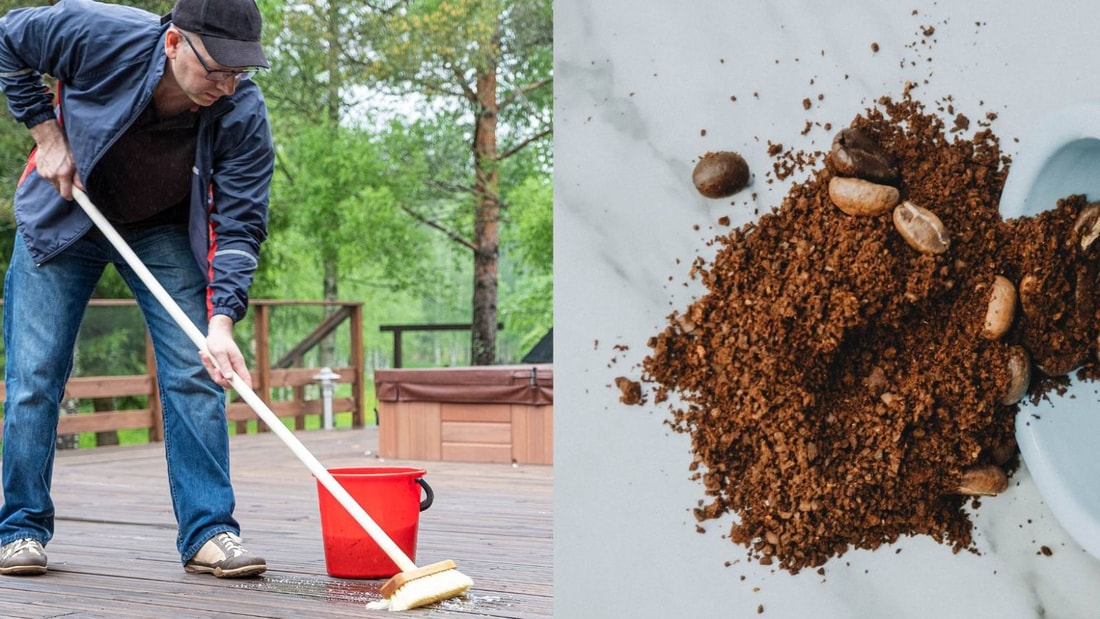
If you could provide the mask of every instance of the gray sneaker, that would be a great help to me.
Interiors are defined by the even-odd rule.
[[[0,547],[0,575],[41,575],[47,571],[47,557],[41,543],[33,539],[27,538],[14,541]]]
[[[184,567],[188,573],[210,573],[217,577],[238,578],[258,575],[266,571],[266,563],[264,559],[253,555],[242,546],[241,539],[232,533],[225,532],[216,535],[205,543],[191,560],[187,561]]]

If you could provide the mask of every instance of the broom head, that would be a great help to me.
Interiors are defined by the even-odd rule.
[[[406,610],[462,595],[474,584],[471,579],[457,570],[455,564],[451,559],[399,573],[393,577],[382,586],[381,591],[383,602],[375,607],[385,607],[392,611]]]

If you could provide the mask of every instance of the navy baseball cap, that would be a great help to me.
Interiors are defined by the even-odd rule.
[[[261,16],[255,0],[177,0],[172,12],[162,18],[162,23],[171,22],[180,29],[198,34],[201,38],[208,53],[219,64],[226,67],[261,67],[266,68],[270,66],[261,46]]]

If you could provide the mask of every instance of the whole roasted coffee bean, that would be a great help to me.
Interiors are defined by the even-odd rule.
[[[749,168],[743,157],[738,153],[727,151],[705,153],[697,163],[693,171],[692,180],[699,193],[708,198],[721,198],[730,196],[744,188],[749,182]]]
[[[829,183],[829,195],[831,200],[839,209],[847,214],[857,216],[875,216],[885,213],[898,204],[899,192],[897,188],[889,185],[880,184],[857,178],[834,176]]]
[[[1033,319],[1037,319],[1043,316],[1043,308],[1039,301],[1039,285],[1037,276],[1029,272],[1020,279],[1018,291],[1018,298],[1023,314]]]
[[[1062,291],[1070,289],[1070,285],[1061,274],[1030,272],[1021,277],[1018,289],[1018,295],[1019,305],[1022,313],[1038,325],[1052,325],[1060,322],[1064,319],[1067,309],[1072,309],[1072,303],[1067,303],[1068,299],[1063,297]]]
[[[833,140],[830,155],[831,164],[839,175],[866,179],[881,183],[894,184],[898,179],[898,171],[895,161],[876,141],[857,129],[845,128],[836,134]]]
[[[1081,210],[1076,221],[1074,228],[1075,234],[1082,250],[1087,250],[1100,235],[1100,203],[1090,203]]]
[[[1007,364],[1010,378],[1001,401],[1003,405],[1011,405],[1020,401],[1026,394],[1030,386],[1031,374],[1031,364],[1028,352],[1021,346],[1011,346]]]
[[[1006,278],[1000,275],[996,275],[990,289],[985,322],[981,334],[987,340],[999,340],[1009,329],[1014,321],[1017,298],[1015,286]]]
[[[919,252],[929,254],[941,254],[947,251],[950,246],[950,236],[942,222],[934,213],[909,201],[904,201],[894,209],[893,220],[895,227],[908,244]]]
[[[970,496],[993,496],[1005,491],[1008,486],[1007,476],[1001,468],[994,465],[983,465],[969,468],[962,473],[955,493]]]

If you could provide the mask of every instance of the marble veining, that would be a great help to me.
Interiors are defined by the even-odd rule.
[[[699,533],[690,511],[704,493],[689,477],[689,439],[670,430],[664,405],[623,406],[612,383],[617,375],[636,375],[649,338],[660,330],[668,314],[701,292],[686,276],[692,259],[714,255],[708,240],[729,230],[716,222],[725,215],[735,227],[776,206],[799,175],[780,181],[771,171],[768,143],[807,151],[827,149],[834,133],[884,95],[899,98],[908,83],[931,112],[949,104],[972,120],[970,134],[989,113],[1005,154],[1018,154],[1037,119],[1073,102],[1100,100],[1095,64],[1100,46],[1094,31],[1100,7],[1084,0],[944,2],[940,0],[819,2],[800,0],[753,1],[557,0],[555,9],[555,257],[556,291],[555,615],[564,619],[702,617],[853,617],[1100,618],[1100,562],[1070,538],[1047,507],[1025,467],[1014,475],[1006,494],[983,500],[974,514],[976,553],[958,553],[927,538],[906,538],[876,551],[852,551],[825,564],[823,575],[809,569],[795,575],[747,561],[745,549],[724,539],[730,521],[707,522]],[[746,158],[754,177],[749,188],[728,200],[707,200],[696,193],[689,177],[696,158],[709,150],[736,150]]]

